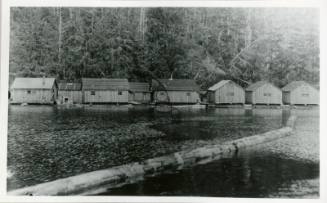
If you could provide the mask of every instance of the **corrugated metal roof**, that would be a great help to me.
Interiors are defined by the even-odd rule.
[[[221,81],[212,86],[207,90],[210,91],[216,91],[217,90],[226,84],[233,81],[229,80],[221,80]]]
[[[11,89],[52,89],[53,86],[56,80],[55,78],[15,78],[15,79],[11,87]]]
[[[99,78],[82,78],[82,89],[85,90],[128,90],[129,88],[128,80],[126,79],[117,79]]]
[[[73,82],[60,81],[58,84],[58,89],[61,90],[66,90],[77,91],[81,90],[82,85],[81,83]]]
[[[149,85],[148,83],[136,82],[129,82],[129,90],[133,92],[150,92]]]
[[[164,86],[163,88],[161,84],[160,86],[156,80],[152,80],[152,86],[153,90],[159,90],[178,91],[200,91],[200,89],[199,87],[194,80],[190,79],[171,79],[173,80],[167,79],[159,79],[159,80],[163,85]]]
[[[304,81],[294,81],[288,84],[282,88],[282,91],[292,91],[299,87],[304,85],[311,86],[311,85]]]
[[[264,85],[268,84],[272,85],[272,84],[266,81],[259,81],[250,85],[246,88],[246,91],[254,91],[260,87],[262,87]]]

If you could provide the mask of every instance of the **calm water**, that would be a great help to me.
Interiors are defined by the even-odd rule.
[[[297,114],[300,118],[298,122],[309,123],[312,128],[304,127],[308,131],[301,130],[303,139],[289,137],[285,142],[280,143],[276,142],[245,151],[235,157],[231,157],[208,164],[157,177],[148,178],[136,184],[127,185],[107,192],[108,195],[140,195],[225,196],[253,197],[284,196],[298,194],[297,188],[304,185],[311,189],[301,196],[316,196],[319,188],[319,153],[308,149],[319,144],[319,110],[298,110],[262,109],[247,110],[241,109],[222,109],[196,110],[181,109],[175,112],[172,118],[169,114],[158,113],[148,108],[135,108],[108,106],[96,106],[70,109],[45,106],[9,106],[8,137],[8,170],[12,176],[8,180],[8,190],[36,184],[91,171],[163,155],[186,149],[194,148],[209,144],[217,144],[233,139],[251,135],[282,127],[285,123],[290,114]]]

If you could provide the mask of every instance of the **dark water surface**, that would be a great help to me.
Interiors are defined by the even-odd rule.
[[[285,196],[296,193],[296,189],[304,185],[310,188],[303,196],[317,195],[319,188],[319,152],[315,153],[300,145],[319,145],[319,110],[300,110],[260,109],[247,110],[241,109],[199,109],[195,110],[183,109],[176,111],[172,117],[168,114],[158,113],[148,108],[130,108],[126,106],[95,106],[70,109],[47,106],[10,106],[8,120],[8,171],[11,176],[7,179],[8,190],[23,187],[96,170],[168,154],[185,149],[191,149],[210,144],[215,144],[279,128],[283,126],[290,114],[299,114],[299,121],[307,125],[309,119],[311,128],[305,127],[307,135],[302,135],[303,139],[294,138],[281,143],[275,143],[248,150],[238,155],[211,163],[156,177],[148,178],[136,184],[127,185],[107,192],[106,195],[143,195],[220,196],[251,197]]]
[[[189,196],[205,196],[228,197],[268,197],[277,192],[284,190],[288,191],[288,195],[283,195],[282,197],[293,196],[296,191],[292,191],[293,181],[299,181],[309,179],[315,179],[319,174],[319,165],[290,159],[284,159],[270,155],[264,156],[248,156],[243,156],[224,159],[204,165],[200,165],[174,173],[161,175],[156,177],[150,177],[139,183],[127,185],[117,189],[113,189],[101,195],[142,195]],[[305,194],[315,196],[317,193],[317,187],[314,187]],[[302,188],[297,189],[302,193]]]

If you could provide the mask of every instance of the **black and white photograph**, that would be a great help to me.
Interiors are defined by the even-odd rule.
[[[119,6],[98,3],[78,6],[75,1],[74,6],[64,5],[53,5],[9,6],[8,11],[9,30],[1,30],[8,35],[8,57],[2,57],[1,63],[6,65],[6,75],[1,74],[1,83],[5,82],[7,86],[1,86],[2,103],[0,108],[5,108],[5,134],[1,133],[1,141],[5,140],[5,184],[6,197],[82,196],[91,197],[176,197],[312,199],[319,200],[321,196],[320,120],[321,114],[321,39],[320,7],[311,6],[249,6],[245,3],[240,6],[208,6],[204,3],[193,6],[153,4],[149,6],[123,4]]]

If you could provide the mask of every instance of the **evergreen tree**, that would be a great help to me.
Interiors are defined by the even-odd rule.
[[[75,80],[85,77],[127,78],[134,81],[149,81],[152,77],[161,78],[188,78],[195,79],[200,86],[205,89],[222,79],[232,79],[244,86],[250,83],[260,80],[268,80],[280,87],[294,80],[305,80],[311,83],[319,83],[319,37],[318,12],[314,9],[300,8],[125,8],[19,8],[11,8],[10,57],[10,75],[32,77],[45,75],[60,79]]]

